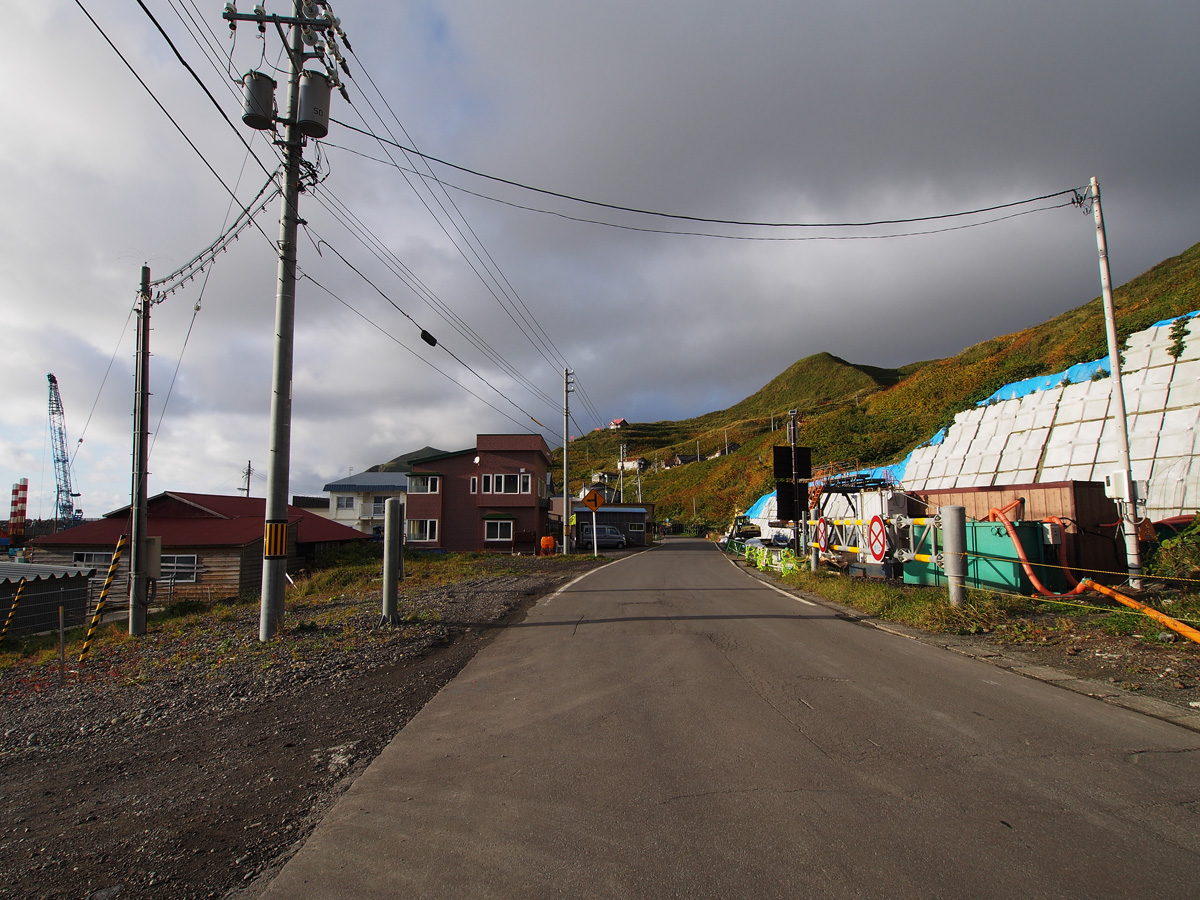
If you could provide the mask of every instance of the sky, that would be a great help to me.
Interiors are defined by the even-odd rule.
[[[750,395],[798,359],[824,350],[853,362],[888,367],[955,354],[974,343],[1040,323],[1101,293],[1094,221],[1065,195],[1099,178],[1114,283],[1120,284],[1200,241],[1200,185],[1193,168],[1200,137],[1200,7],[1193,0],[1129,3],[1008,0],[1004,3],[613,0],[604,4],[468,0],[338,0],[331,4],[348,40],[348,103],[335,92],[329,134],[303,150],[319,181],[300,197],[290,494],[319,494],[325,483],[427,445],[449,450],[473,447],[476,434],[541,430],[551,447],[562,445],[563,368],[573,369],[572,436],[619,418],[648,422],[702,415]],[[241,122],[241,76],[252,69],[272,74],[286,106],[280,35],[243,22],[232,37],[217,0],[142,0],[196,77],[138,3],[42,0],[10,7],[10,86],[1,105],[0,314],[5,376],[0,411],[0,485],[29,478],[31,518],[53,515],[55,483],[47,405],[49,372],[60,384],[77,504],[90,519],[130,502],[135,304],[142,264],[161,280],[213,244],[280,166],[275,147]],[[149,491],[237,492],[249,462],[251,495],[265,495],[280,205],[275,198],[208,268],[152,306]],[[941,216],[1007,205],[993,212],[866,228],[845,224]],[[291,14],[287,0],[266,0],[267,13]],[[374,136],[454,165],[426,162]]]

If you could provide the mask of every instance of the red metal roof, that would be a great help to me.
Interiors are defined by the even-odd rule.
[[[200,494],[183,492],[163,492],[148,501],[148,534],[162,537],[163,548],[180,548],[226,546],[242,547],[262,539],[264,530],[265,498]],[[108,513],[105,518],[30,541],[34,546],[86,546],[113,547],[122,533],[128,534],[130,529],[130,506]],[[288,522],[295,527],[297,543],[304,544],[369,539],[369,536],[303,509],[288,505]]]

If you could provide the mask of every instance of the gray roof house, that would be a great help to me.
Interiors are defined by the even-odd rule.
[[[324,485],[323,490],[329,493],[329,510],[323,513],[328,518],[366,534],[383,535],[385,503],[390,497],[398,497],[403,505],[407,491],[407,475],[396,472],[368,472],[354,474]]]

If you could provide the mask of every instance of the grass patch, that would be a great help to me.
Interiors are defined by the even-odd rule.
[[[990,633],[999,629],[1015,617],[1032,613],[1038,606],[1037,601],[1030,598],[967,590],[967,601],[960,609],[949,605],[947,591],[936,588],[904,586],[888,582],[857,579],[823,571],[813,573],[805,568],[787,574],[785,581],[792,586],[853,607],[871,616],[937,633],[962,634]]]

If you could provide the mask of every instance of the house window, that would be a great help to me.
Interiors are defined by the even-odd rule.
[[[77,551],[73,553],[73,565],[82,568],[96,568],[105,571],[110,564],[113,556],[112,552],[85,552]]]
[[[490,541],[502,541],[511,542],[513,539],[513,520],[490,520],[485,523],[485,540]]]
[[[482,477],[482,493],[492,493],[491,475],[485,473]]]
[[[528,474],[522,474],[519,476],[520,486],[520,493],[525,494],[531,493],[531,476]]]
[[[161,580],[176,583],[197,583],[197,558],[196,554],[182,555],[163,554],[160,558],[161,566]]]
[[[410,474],[408,482],[409,484],[408,489],[409,493],[439,493],[439,476],[435,475],[426,475]]]
[[[340,495],[336,497],[336,508],[340,510],[343,509],[347,509],[351,510],[355,508],[355,497],[352,495]]]
[[[407,540],[411,542],[432,542],[437,541],[438,521],[434,519],[414,519],[407,521]]]
[[[372,517],[383,517],[386,513],[386,501],[390,498],[386,496],[373,496],[372,513]]]
[[[628,532],[644,532],[645,528],[644,523],[638,523],[634,522],[632,523],[628,523],[627,528]]]
[[[519,492],[519,476],[515,474],[497,474],[493,476],[494,493],[515,494]]]
[[[478,484],[478,476],[471,476],[470,481],[470,494],[477,494]]]

